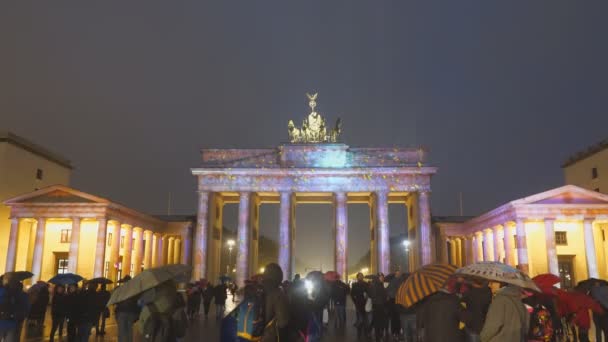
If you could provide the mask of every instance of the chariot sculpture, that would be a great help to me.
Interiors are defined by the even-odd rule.
[[[342,131],[341,124],[341,120],[338,118],[333,129],[328,132],[325,118],[315,111],[317,97],[319,93],[307,94],[311,111],[307,118],[303,120],[301,128],[299,128],[294,124],[293,120],[289,120],[288,127],[289,138],[291,143],[334,143],[338,142]]]

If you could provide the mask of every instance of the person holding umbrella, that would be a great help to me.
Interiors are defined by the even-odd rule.
[[[96,301],[98,309],[98,316],[95,321],[94,324],[96,332],[96,335],[104,336],[105,334],[106,319],[110,316],[110,312],[108,308],[107,309],[107,304],[110,298],[110,293],[107,289],[107,283],[101,283],[100,289],[96,292]]]
[[[29,312],[30,304],[27,296],[23,289],[22,281],[34,275],[29,272],[8,272],[1,277],[0,286],[0,341],[19,341],[20,337],[21,325]]]
[[[63,329],[67,314],[67,296],[65,290],[65,286],[61,285],[55,285],[54,287],[51,308],[51,313],[52,323],[50,335],[50,342],[53,342],[58,329],[58,334],[61,340],[63,333]]]
[[[115,319],[118,326],[118,342],[129,342],[133,341],[133,325],[137,320],[141,310],[140,306],[138,304],[139,296],[132,296],[124,300],[117,302],[115,306]],[[131,280],[131,276],[127,275],[117,282],[122,285],[113,291],[118,291],[123,287],[128,285]]]

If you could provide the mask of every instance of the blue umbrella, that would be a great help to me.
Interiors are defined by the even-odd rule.
[[[62,274],[58,274],[50,279],[49,280],[48,282],[57,285],[64,285],[75,284],[84,279],[82,276],[76,274],[70,273],[66,273]]]

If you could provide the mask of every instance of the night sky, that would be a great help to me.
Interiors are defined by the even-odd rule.
[[[511,200],[563,184],[561,163],[572,153],[607,137],[608,117],[608,2],[604,1],[420,1],[416,2],[342,1],[224,1],[215,3],[152,1],[111,2],[7,1],[0,3],[0,128],[17,133],[68,157],[75,164],[72,186],[150,213],[165,213],[170,192],[172,213],[195,213],[197,187],[189,169],[199,165],[201,147],[229,148],[272,147],[287,140],[286,121],[300,122],[308,112],[306,92],[319,91],[318,110],[332,122],[342,116],[344,127],[343,141],[352,146],[395,146],[424,145],[431,149],[431,161],[440,170],[433,180],[433,215],[458,215],[458,193],[463,192],[465,215],[475,215]],[[315,263],[330,258],[330,206],[299,207],[297,257]],[[350,262],[354,262],[368,248],[367,209],[363,206],[350,207]],[[277,207],[262,208],[262,234],[276,235]],[[391,206],[391,233],[398,234],[404,224],[404,212]],[[236,206],[227,209],[226,226],[236,225]],[[321,252],[310,246],[328,246]]]

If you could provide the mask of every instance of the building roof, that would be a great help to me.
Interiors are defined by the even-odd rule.
[[[155,217],[163,221],[170,222],[186,222],[190,221],[195,222],[198,216],[194,215],[152,215]]]
[[[50,151],[47,149],[28,140],[13,133],[6,131],[0,131],[0,142],[5,142],[14,145],[37,155],[62,166],[69,169],[73,169],[70,160]]]
[[[608,148],[608,138],[590,146],[584,150],[578,152],[569,157],[562,165],[562,168],[568,167],[601,151]]]

